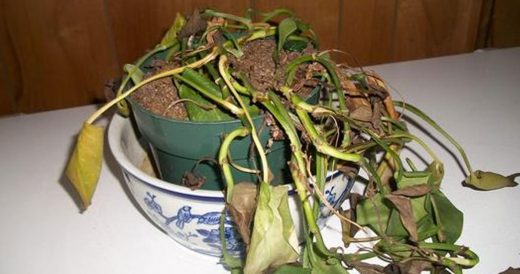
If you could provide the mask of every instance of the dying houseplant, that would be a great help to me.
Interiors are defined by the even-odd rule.
[[[436,273],[444,269],[457,273],[476,264],[479,258],[468,248],[455,243],[462,232],[462,214],[442,192],[440,186],[443,175],[443,165],[432,150],[421,140],[410,133],[396,108],[413,114],[442,134],[459,151],[467,169],[466,184],[488,190],[516,184],[511,179],[491,172],[474,171],[460,145],[422,111],[408,103],[393,101],[383,80],[373,73],[333,63],[328,51],[317,51],[317,40],[311,29],[285,9],[259,15],[259,22],[252,22],[251,15],[240,17],[207,9],[193,14],[187,21],[180,14],[161,42],[152,50],[134,64],[126,67],[127,73],[115,98],[95,113],[85,122],[67,169],[67,174],[81,197],[85,208],[89,205],[99,174],[101,164],[103,129],[92,125],[98,116],[119,102],[121,114],[130,114],[124,99],[133,95],[132,110],[137,120],[138,89],[146,96],[146,86],[161,81],[168,81],[178,97],[170,98],[164,112],[172,108],[184,108],[190,120],[239,119],[238,126],[220,134],[222,138],[216,158],[210,160],[217,162],[225,187],[226,205],[242,237],[251,239],[247,245],[247,255],[242,258],[230,256],[223,245],[223,261],[233,271],[256,273],[274,270],[295,273],[345,273],[349,267],[367,273],[384,273],[388,271],[416,273],[426,269]],[[350,210],[343,212],[333,211],[342,220],[344,246],[361,241],[374,242],[372,248],[351,254],[342,253],[340,248],[328,248],[324,243],[317,221],[320,205],[330,206],[322,194],[327,170],[338,170],[348,174],[361,168],[367,174],[363,195],[350,195]],[[273,175],[268,159],[270,143],[282,138],[291,150],[285,166],[290,174],[290,181],[284,181],[296,189],[304,221],[303,243],[295,243],[294,226],[286,206],[287,188],[272,185]],[[417,142],[433,160],[424,170],[419,170],[413,162],[401,160],[400,151],[408,142]],[[263,64],[244,65],[249,55],[260,50],[247,50],[257,43],[269,45],[270,51],[259,60],[272,62],[275,68],[266,75],[264,70],[254,70],[254,66]],[[249,141],[247,165],[234,161],[230,146],[239,139]],[[271,127],[267,140],[261,138],[261,125],[253,121],[259,115],[267,118]],[[159,69],[143,72],[143,63],[160,52]],[[321,94],[318,102],[306,101],[299,91],[316,90]],[[375,256],[387,262],[386,269],[362,261]],[[254,174],[252,182],[236,183],[240,172]],[[374,237],[358,238],[357,230],[372,231]],[[281,19],[280,23],[271,23],[274,18]]]

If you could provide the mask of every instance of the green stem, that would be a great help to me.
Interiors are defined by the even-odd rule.
[[[422,111],[416,107],[410,104],[399,101],[394,101],[394,105],[398,106],[407,110],[418,116],[429,124],[445,137],[452,145],[456,148],[463,159],[470,175],[474,174],[473,173],[469,160],[465,152],[460,144],[453,138],[441,127],[432,119],[426,114]]]
[[[291,145],[292,157],[290,168],[291,173],[302,207],[305,219],[311,234],[315,236],[317,246],[321,250],[326,251],[327,249],[325,245],[321,234],[319,228],[316,223],[316,218],[313,213],[307,194],[306,184],[305,180],[309,177],[304,175],[306,174],[306,164],[300,141],[295,127],[285,106],[275,94],[269,91],[269,96],[270,100],[262,103],[281,125],[289,140]]]
[[[338,159],[353,162],[358,162],[361,160],[362,156],[358,154],[345,153],[328,144],[328,142],[322,138],[320,134],[317,131],[310,117],[306,111],[296,107],[296,113],[310,138],[318,151],[322,153]]]
[[[249,132],[246,127],[241,127],[234,130],[227,135],[224,139],[220,147],[218,155],[218,161],[224,178],[226,182],[226,199],[227,203],[231,203],[231,201],[234,185],[234,181],[230,165],[228,158],[229,156],[230,146],[233,140],[239,137],[243,137],[248,136]]]
[[[178,46],[178,43],[175,43],[170,46],[162,45],[158,45],[152,50],[148,52],[143,56],[136,61],[134,65],[134,69],[128,72],[128,73],[123,79],[116,93],[116,97],[120,96],[127,85],[133,74],[138,70],[140,66],[152,56],[171,47]],[[129,112],[128,107],[125,101],[118,101],[117,104],[119,111],[126,116]],[[139,83],[135,83],[136,85]]]
[[[226,83],[234,97],[241,107],[246,119],[249,124],[251,136],[254,143],[258,152],[260,158],[262,169],[262,181],[269,183],[269,171],[268,164],[265,151],[262,145],[250,114],[249,113],[246,106],[241,97],[235,89],[232,84],[231,79],[230,81],[231,76],[227,73],[227,69],[226,65],[227,59],[226,55],[221,55],[218,65],[219,71],[222,77]]]
[[[217,57],[218,53],[218,47],[214,47],[211,53],[207,55],[202,59],[187,65],[160,73],[146,79],[131,88],[118,96],[104,105],[90,116],[86,121],[86,123],[91,124],[102,114],[111,107],[125,98],[141,87],[149,83],[164,77],[171,76],[181,73],[187,68],[197,68],[209,62]]]

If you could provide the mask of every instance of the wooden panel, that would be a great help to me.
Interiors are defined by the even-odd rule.
[[[51,0],[45,1],[33,0],[3,1],[5,22],[20,64],[21,85],[22,89],[17,102],[21,112],[30,112],[82,105],[103,99],[103,85],[111,77],[115,76],[116,68],[112,44],[108,34],[102,0]]]
[[[4,13],[3,2],[0,2],[0,41],[2,41],[0,44],[0,116],[16,112],[16,108],[15,99],[21,88],[19,85],[20,84],[19,65],[12,43],[11,39],[8,33],[4,18],[5,18]]]
[[[399,0],[398,15],[396,22],[395,42],[393,60],[406,60],[452,54],[473,51],[476,42],[480,16],[480,12],[483,0]]]
[[[253,8],[256,10],[265,12],[270,11],[276,8],[287,8],[295,12],[297,16],[301,18],[305,22],[310,23],[311,27],[318,35],[320,42],[320,49],[338,49],[339,41],[339,32],[340,2],[339,0],[329,1],[309,1],[287,0],[280,1],[272,0],[267,0],[265,1],[253,1]]]
[[[228,1],[206,0],[189,1],[179,0],[152,0],[145,2],[138,0],[129,0],[125,1],[117,0],[108,0],[107,5],[116,46],[118,54],[119,64],[119,68],[125,64],[133,61],[157,44],[170,25],[171,25],[177,12],[184,14],[191,14],[192,11],[197,8],[201,9],[209,7],[216,8],[222,11],[238,14],[243,14],[250,6],[250,0]]]
[[[341,9],[340,44],[340,49],[348,54],[341,59],[354,66],[383,63],[392,61],[393,53],[396,10],[397,0],[345,0]]]
[[[490,33],[490,46],[495,47],[511,47],[520,46],[520,1],[516,0],[495,0],[494,12],[492,18]]]

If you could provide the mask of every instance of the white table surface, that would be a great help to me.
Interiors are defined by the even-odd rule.
[[[66,190],[68,186],[62,174],[73,142],[83,120],[95,109],[94,105],[76,108],[25,115],[0,118],[0,273],[86,273],[180,273],[186,271],[193,273],[227,273],[214,258],[200,255],[182,247],[156,228],[138,211],[125,191],[120,173],[107,149],[103,170],[93,203],[87,212],[81,214]],[[520,171],[520,59],[520,47],[377,66],[373,68],[408,101],[423,109],[457,139],[466,148],[475,169],[495,170],[508,175]],[[461,187],[460,183],[464,177],[454,158],[431,140],[427,139],[444,162],[446,171],[443,187],[446,194],[465,215],[464,232],[458,243],[469,246],[480,255],[481,263],[466,273],[497,273],[511,266],[520,267],[520,188],[509,188],[491,192],[481,192]],[[328,241],[338,240],[337,223],[331,220],[327,235]],[[400,99],[395,92],[393,98]]]

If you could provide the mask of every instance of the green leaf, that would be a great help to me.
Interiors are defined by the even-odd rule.
[[[398,190],[399,189],[403,189],[409,187],[428,184],[430,180],[431,174],[431,172],[425,171],[417,171],[413,172],[403,172],[403,176],[402,177],[397,183]]]
[[[511,176],[507,177],[497,173],[478,170],[466,178],[465,183],[469,186],[476,188],[480,190],[493,190],[500,189],[506,187],[513,187],[519,184],[514,181],[514,177]]]
[[[144,76],[144,72],[137,66],[132,64],[125,64],[123,68],[125,72],[127,72],[128,75],[131,79],[134,84],[135,85],[139,83],[143,80]]]
[[[453,244],[460,236],[462,231],[463,225],[463,213],[454,206],[444,194],[440,191],[435,191],[431,193],[431,200],[434,211],[435,216],[435,220],[439,230],[438,235],[438,239],[440,242]]]
[[[101,169],[102,162],[104,129],[88,123],[84,123],[77,139],[77,143],[69,160],[66,170],[66,175],[71,182],[81,199],[84,210],[90,205],[93,194],[96,188]]]
[[[329,256],[318,251],[318,249],[312,241],[311,239],[307,238],[306,242],[307,242],[305,253],[305,255],[311,267],[311,274],[346,274],[347,272],[345,268],[343,267],[341,262],[338,258]]]
[[[182,29],[186,22],[186,20],[182,14],[178,13],[177,12],[174,22],[170,28],[166,33],[159,44],[164,47],[169,47],[176,43],[177,41],[177,36],[180,30]]]
[[[292,18],[285,18],[285,19],[281,21],[278,27],[278,52],[280,52],[286,41],[289,36],[295,32],[298,28],[296,23],[294,19]]]
[[[288,51],[297,52],[301,52],[307,47],[308,41],[308,40],[304,38],[296,37],[290,36],[292,37],[289,37],[283,46],[284,49]]]
[[[260,273],[271,267],[275,267],[294,262],[298,260],[298,241],[293,222],[289,210],[287,188],[284,186],[278,186],[274,187],[265,182],[261,182],[258,200],[258,205],[256,210],[250,248],[247,255],[244,273]]]
[[[184,84],[179,87],[179,98],[189,100],[184,103],[190,120],[193,121],[214,121],[227,120],[231,119],[228,115],[224,113],[220,110],[214,105],[204,98],[196,91],[190,87]]]
[[[380,193],[378,193],[370,198],[366,198],[359,202],[356,208],[357,223],[363,226],[365,225],[368,226],[375,232],[379,235],[383,235],[386,230],[388,221],[390,217],[391,210],[391,206],[388,201],[386,201]]]
[[[421,241],[430,237],[437,233],[437,227],[434,222],[433,215],[429,213],[426,209],[431,208],[430,199],[427,198],[427,196],[422,196],[411,199],[412,209],[414,214],[416,226],[418,240]],[[408,231],[405,228],[401,220],[398,209],[393,209],[390,215],[386,232],[387,235],[394,237],[403,238],[407,238],[409,235]]]
[[[288,265],[284,265],[280,267],[273,273],[276,274],[310,274],[312,273],[311,269],[305,268],[304,268],[301,266]]]
[[[193,121],[218,121],[231,120],[234,118],[222,111],[219,107],[215,107],[209,110],[202,106],[209,106],[214,105],[200,93],[201,90],[213,96],[219,98],[223,98],[219,87],[214,83],[201,74],[192,69],[186,69],[182,74],[184,84],[179,87],[179,98],[190,100],[185,103],[189,118]]]

